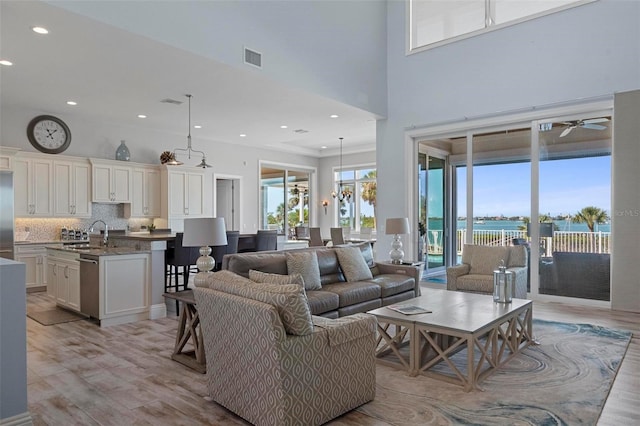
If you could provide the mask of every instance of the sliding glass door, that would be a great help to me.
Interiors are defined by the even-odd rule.
[[[526,245],[529,256],[529,291],[544,298],[556,296],[605,301],[610,301],[611,172],[612,122],[611,112],[606,111],[576,116],[561,116],[550,119],[514,123],[501,129],[496,127],[437,138],[420,140],[418,146],[418,196],[416,200],[421,239],[419,250],[426,262],[427,270],[442,278],[444,274],[437,272],[460,262],[465,243],[499,246]],[[429,155],[429,149],[435,149],[442,157]]]
[[[449,251],[447,235],[445,226],[448,212],[447,206],[448,198],[446,190],[447,168],[446,155],[429,148],[427,144],[420,145],[418,157],[418,183],[419,193],[418,224],[419,236],[417,252],[419,260],[423,261],[427,276],[432,276],[444,273],[446,263],[445,259]]]
[[[311,171],[282,168],[275,166],[261,165],[260,190],[261,198],[261,229],[274,229],[288,238],[294,235],[296,226],[309,226],[310,220],[310,208],[309,208]]]

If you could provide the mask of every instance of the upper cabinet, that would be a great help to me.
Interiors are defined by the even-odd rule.
[[[161,213],[161,180],[160,171],[157,166],[149,166],[147,167],[134,167],[131,172],[132,191],[131,204],[125,204],[125,217],[153,218],[160,217]]]
[[[25,154],[13,158],[14,184],[15,189],[14,194],[14,211],[15,217],[49,217],[53,215],[53,161],[35,155],[33,156]]]
[[[164,166],[162,173],[162,194],[163,198],[162,207],[162,217],[168,219],[199,217],[210,215],[207,202],[208,198],[208,185],[205,184],[205,172],[191,168],[187,169],[179,166]]]
[[[53,167],[54,179],[54,216],[60,216],[85,217],[91,217],[91,172],[90,163],[86,160],[79,160],[77,161],[54,161]]]
[[[93,193],[92,201],[100,203],[130,203],[132,187],[131,184],[131,167],[127,165],[122,165],[122,161],[116,161],[91,159],[92,166],[93,188],[92,195]]]

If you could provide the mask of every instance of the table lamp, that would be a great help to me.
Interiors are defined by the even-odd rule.
[[[400,235],[410,233],[408,218],[388,218],[386,221],[386,228],[385,233],[388,235],[394,235],[394,240],[391,246],[392,248],[389,254],[392,264],[401,264],[404,256],[402,248],[402,244]]]
[[[212,270],[214,269],[216,260],[210,255],[212,250],[210,246],[216,246],[227,245],[226,230],[224,218],[192,218],[184,220],[183,246],[190,247],[200,247],[199,252],[200,256],[197,260],[196,264],[199,270],[194,279],[195,286],[206,285],[206,281]]]

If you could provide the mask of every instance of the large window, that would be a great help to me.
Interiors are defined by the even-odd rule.
[[[309,226],[309,210],[311,172],[306,170],[298,170],[267,165],[261,165],[261,183],[260,187],[261,197],[261,229],[275,229],[281,234],[292,236],[296,226]]]
[[[336,189],[336,193],[350,193],[352,196],[344,198],[341,202],[337,198],[335,204],[338,211],[338,221],[337,225],[341,227],[346,227],[355,232],[359,232],[364,228],[376,229],[376,199],[377,193],[376,172],[376,168],[366,167],[347,169],[334,172],[334,184]],[[342,182],[342,188],[339,187]]]
[[[596,0],[409,0],[410,38],[410,51],[426,47],[432,47],[519,22],[587,3]]]

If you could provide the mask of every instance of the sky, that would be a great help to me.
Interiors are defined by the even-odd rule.
[[[539,213],[548,214],[552,216],[574,214],[584,207],[593,206],[603,209],[611,216],[611,156],[594,157],[544,161],[540,163],[540,206]],[[530,163],[510,163],[512,164],[478,166],[474,167],[474,216],[530,216]],[[458,168],[458,216],[465,216],[466,208],[466,168]]]

